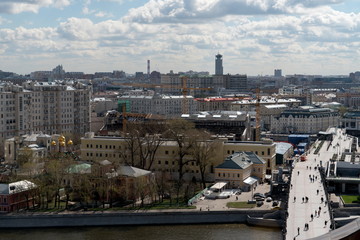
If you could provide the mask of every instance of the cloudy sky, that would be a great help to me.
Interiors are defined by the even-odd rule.
[[[252,75],[272,75],[275,68],[281,68],[284,74],[347,74],[360,69],[360,7],[359,0],[0,0],[0,70],[25,74],[37,70],[50,70],[61,63],[66,71],[82,71],[86,73],[101,71],[123,70],[128,73],[139,71],[146,72],[146,60],[151,59],[151,69],[165,73],[172,69],[176,72],[189,70],[214,72],[214,58],[219,51],[223,56],[224,73],[238,73]]]

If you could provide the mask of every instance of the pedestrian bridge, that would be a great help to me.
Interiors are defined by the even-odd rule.
[[[291,181],[288,204],[288,216],[286,222],[285,240],[302,239],[342,239],[340,238],[328,238],[333,234],[342,233],[341,228],[331,231],[333,226],[331,216],[330,208],[323,182],[322,177],[318,168],[322,166],[326,167],[329,160],[336,154],[342,153],[347,149],[351,149],[352,138],[346,136],[343,129],[332,128],[333,136],[332,141],[316,141],[314,145],[306,152],[306,161],[297,160],[294,164],[291,176]],[[350,229],[354,230],[355,226]]]

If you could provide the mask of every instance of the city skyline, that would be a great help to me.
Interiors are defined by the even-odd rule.
[[[347,74],[358,70],[357,63],[359,59],[360,7],[355,0],[325,0],[317,1],[277,0],[150,0],[127,1],[121,0],[86,0],[82,1],[64,0],[51,0],[15,1],[5,0],[0,3],[0,62],[1,70],[25,74],[35,71],[48,70],[61,63],[67,71],[81,71],[85,72],[123,70],[128,73],[139,71],[146,72],[146,60],[151,59],[151,70],[167,73],[171,70],[175,72],[190,70],[215,72],[215,54],[220,53],[223,57],[224,74],[272,75],[275,69],[282,69],[284,74],[317,74],[330,75]]]

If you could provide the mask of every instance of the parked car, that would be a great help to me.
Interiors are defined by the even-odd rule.
[[[265,195],[261,193],[255,193],[254,195],[254,199],[256,197],[260,197],[265,198]]]
[[[279,204],[277,200],[274,200],[272,204],[273,207],[279,206],[277,205]]]
[[[241,190],[240,189],[235,191],[235,195],[240,195],[241,194]]]
[[[259,207],[263,205],[263,201],[256,201],[257,208],[258,207]]]
[[[272,200],[272,198],[271,197],[267,197],[266,200],[266,202],[271,202]]]

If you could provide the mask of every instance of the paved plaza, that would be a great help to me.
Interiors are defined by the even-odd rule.
[[[314,155],[315,148],[320,144],[320,140],[315,143],[315,147],[311,147],[307,153],[307,160],[302,162],[300,160],[295,162],[295,166],[292,172],[291,181],[291,185],[289,195],[288,211],[286,239],[288,240],[297,239],[310,239],[324,234],[330,231],[330,227],[331,223],[329,210],[320,174],[317,168],[321,163],[324,167],[334,154],[340,154],[346,149],[351,149],[351,138],[345,135],[343,130],[334,128],[330,130],[336,133],[333,137],[332,141],[325,141],[319,153]]]

